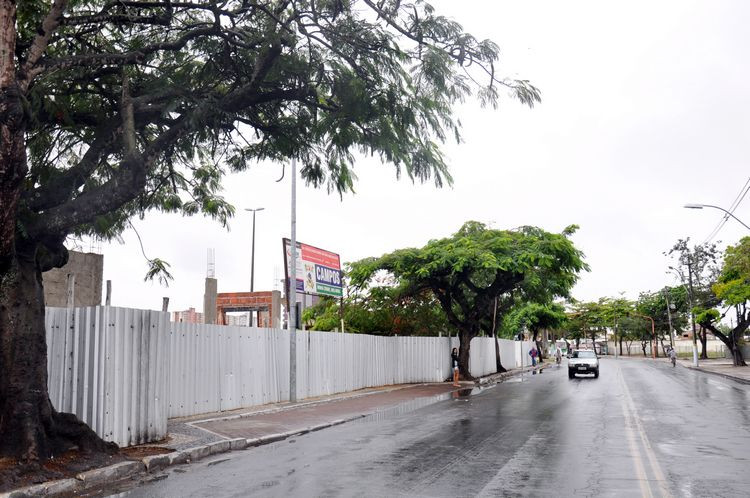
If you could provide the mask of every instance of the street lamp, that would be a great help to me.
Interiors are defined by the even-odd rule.
[[[263,206],[258,208],[245,208],[245,210],[253,213],[252,233],[251,268],[251,272],[250,293],[254,292],[254,265],[255,243],[255,230],[256,212],[264,210]],[[250,310],[250,321],[249,326],[253,325],[254,312]]]
[[[702,209],[705,207],[713,208],[722,211],[733,218],[750,231],[750,227],[730,212],[718,206],[702,204],[686,204],[683,208],[692,209]]]
[[[697,335],[694,310],[692,282],[692,264],[688,258],[688,279],[689,287],[684,284],[684,278],[681,272],[669,265],[669,270],[678,276],[683,287],[687,291],[688,295],[692,327],[693,335],[692,333],[693,351],[693,367],[699,367],[697,340]]]

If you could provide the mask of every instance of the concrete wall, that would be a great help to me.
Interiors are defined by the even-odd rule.
[[[75,275],[74,302],[74,307],[89,306],[99,306],[102,302],[103,255],[99,254],[70,251],[68,263],[64,267],[51,270],[43,274],[44,293],[46,306],[63,307],[67,306],[67,276],[70,272]]]
[[[711,357],[716,356],[725,356],[726,348],[722,342],[718,340],[709,340],[707,343],[707,352]],[[678,355],[692,354],[692,341],[688,341],[680,340],[675,343]],[[640,341],[633,341],[630,347],[630,356],[643,356]],[[608,345],[609,354],[614,355],[615,342],[609,340]],[[628,356],[627,343],[623,341],[623,355]],[[651,345],[647,344],[647,354],[651,357]],[[659,343],[659,355],[663,356],[663,351],[661,347],[661,343]],[[700,341],[698,341],[698,350],[700,354],[702,347]],[[619,342],[617,346],[619,353]],[[669,341],[665,341],[666,346]]]

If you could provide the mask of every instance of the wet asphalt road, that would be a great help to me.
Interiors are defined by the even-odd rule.
[[[194,464],[168,469],[156,480],[121,494],[130,497],[349,496],[657,496],[750,496],[750,386],[719,377],[654,361],[602,359],[600,378],[584,377],[568,380],[566,365],[546,368],[542,374],[516,379],[473,394],[458,393],[441,400],[418,400],[409,406],[267,446],[217,456]]]

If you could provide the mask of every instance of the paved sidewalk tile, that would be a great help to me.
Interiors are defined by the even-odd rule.
[[[280,411],[224,420],[219,419],[205,422],[193,422],[193,426],[208,430],[215,434],[230,438],[245,438],[249,439],[290,432],[294,432],[325,424],[329,424],[338,420],[344,420],[373,413],[395,407],[405,402],[419,398],[432,397],[448,393],[456,389],[450,383],[421,385],[360,396],[335,399],[330,401],[286,408]],[[472,382],[468,387],[474,387]]]
[[[727,377],[732,378],[744,383],[750,383],[750,367],[735,367],[732,363],[732,359],[712,359],[710,360],[700,360],[698,370]],[[680,360],[680,364],[688,368],[695,369],[692,365],[692,360]]]

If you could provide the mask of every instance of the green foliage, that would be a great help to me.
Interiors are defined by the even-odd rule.
[[[25,74],[32,75],[23,99],[29,119],[25,123],[29,166],[19,211],[19,234],[39,242],[72,234],[117,238],[132,217],[154,210],[192,215],[202,213],[226,225],[235,210],[219,195],[226,171],[243,171],[260,161],[283,162],[295,157],[302,162],[301,175],[309,184],[340,193],[354,189],[356,155],[373,155],[395,166],[397,175],[442,185],[452,180],[439,145],[449,139],[460,140],[460,128],[452,113],[454,105],[473,95],[494,108],[504,91],[531,107],[540,99],[538,90],[527,81],[503,78],[496,66],[500,50],[493,42],[476,38],[420,0],[364,2],[305,0],[293,2],[272,0],[177,3],[157,1],[146,3],[70,0],[41,57]],[[31,0],[18,3],[17,27],[19,64],[28,57],[52,2]]]
[[[531,330],[535,336],[540,330],[547,329],[558,329],[567,323],[568,318],[565,312],[563,305],[558,303],[547,303],[527,302],[519,305],[513,308],[502,317],[502,322],[500,326],[499,336],[507,338],[513,338],[526,329]]]
[[[688,326],[689,320],[689,303],[687,290],[683,286],[671,287],[667,287],[658,292],[642,292],[639,296],[636,306],[637,312],[650,317],[654,319],[655,329],[659,334],[668,336],[670,332],[669,327],[670,315],[672,324],[675,330],[683,330]],[[667,310],[668,302],[670,307],[670,313],[668,316]]]
[[[157,279],[163,286],[168,286],[169,281],[173,280],[173,277],[168,270],[170,265],[166,262],[158,258],[148,260],[149,268],[143,281],[147,281]]]
[[[382,335],[436,336],[440,334],[447,335],[450,329],[439,306],[432,297],[427,294],[411,297],[398,296],[395,288],[387,287],[375,287],[366,297],[352,296],[345,298],[343,306],[343,315],[346,332]],[[338,300],[327,298],[321,300],[316,306],[305,310],[303,318],[311,330],[331,331],[340,328],[340,323],[342,308]]]
[[[535,302],[544,304],[551,303],[555,298],[567,296],[580,271],[587,269],[582,254],[565,235],[549,233],[535,227],[524,227],[514,230],[493,230],[478,222],[470,221],[451,237],[431,241],[422,248],[401,249],[377,258],[368,258],[353,264],[349,275],[354,286],[362,290],[370,289],[374,275],[383,270],[394,278],[399,296],[416,296],[428,291],[436,298],[450,323],[462,332],[462,340],[476,336],[482,329],[494,334],[492,324],[497,327],[506,312],[521,303]]]
[[[737,245],[727,247],[722,268],[717,283],[712,286],[713,290],[717,297],[727,305],[732,306],[736,306],[745,305],[750,299],[750,237],[743,237]]]

